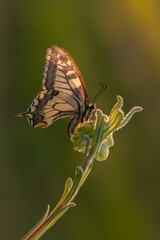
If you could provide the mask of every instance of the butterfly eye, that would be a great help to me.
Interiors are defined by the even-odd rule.
[[[94,110],[96,110],[96,105],[97,104],[93,103],[90,108],[91,108],[92,112]]]

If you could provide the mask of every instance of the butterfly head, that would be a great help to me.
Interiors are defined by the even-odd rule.
[[[92,117],[92,113],[93,115],[96,111],[96,105],[94,102],[93,104],[89,104],[89,105],[86,110],[85,113],[85,115],[82,121],[86,121]]]
[[[91,113],[95,113],[96,111],[96,104],[94,103],[92,104],[90,104],[89,107]]]

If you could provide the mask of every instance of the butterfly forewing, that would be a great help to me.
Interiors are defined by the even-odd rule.
[[[85,106],[88,105],[88,97],[84,83],[82,76],[76,65],[74,61],[68,53],[63,49],[56,46],[52,46],[54,47],[48,49],[47,51],[45,68],[43,81],[41,86],[45,89],[54,89],[59,91],[59,90],[67,93],[80,100]]]

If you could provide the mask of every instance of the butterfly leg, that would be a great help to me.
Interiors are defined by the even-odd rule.
[[[77,116],[73,118],[72,118],[70,122],[69,123],[67,133],[68,131],[68,136],[71,137],[74,133],[74,128],[77,126],[78,122],[78,117]]]

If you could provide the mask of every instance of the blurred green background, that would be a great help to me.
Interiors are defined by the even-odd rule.
[[[0,20],[1,30],[0,43],[1,61],[0,65],[1,95],[1,134],[0,191],[0,201],[1,239],[20,239],[37,223],[42,216],[48,204],[53,208],[61,196],[66,178],[74,176],[75,166],[81,162],[82,154],[73,151],[73,145],[69,140],[66,131],[69,119],[59,120],[46,129],[32,129],[25,119],[14,118],[13,114],[26,110],[38,92],[42,90],[41,83],[45,61],[46,49],[55,44],[67,50],[74,59],[83,75],[91,103],[98,90],[100,81],[108,83],[108,90],[96,100],[96,104],[104,113],[108,114],[116,101],[116,96],[121,95],[124,99],[124,111],[128,112],[132,106],[139,105],[144,108],[143,112],[136,114],[127,126],[114,135],[115,144],[105,162],[96,162],[89,177],[76,198],[77,206],[69,210],[42,239],[79,239],[138,240],[160,240],[160,159],[159,155],[160,147],[159,141],[160,131],[159,125],[160,111],[160,2],[155,0],[124,0],[118,1],[106,0],[78,1],[30,0],[16,1],[7,0],[1,1],[0,12]]]

